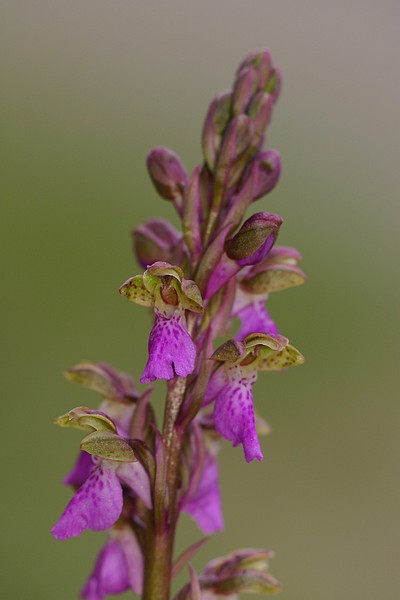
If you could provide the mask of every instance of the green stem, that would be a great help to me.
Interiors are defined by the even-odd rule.
[[[183,432],[175,426],[176,419],[183,400],[186,386],[186,379],[178,377],[168,384],[168,394],[165,409],[163,431],[163,439],[166,455],[166,489],[156,488],[154,500],[155,506],[161,506],[163,515],[161,521],[155,518],[155,511],[150,511],[147,530],[147,545],[145,555],[145,570],[143,600],[169,600],[176,524],[178,514],[176,501],[179,482],[180,453],[182,448]]]
[[[171,538],[169,530],[162,532],[157,532],[154,527],[154,524],[149,523],[147,533],[147,547],[145,561],[145,575],[143,595],[143,600],[169,600],[170,596],[170,575],[172,568],[172,558],[173,544],[171,544]]]

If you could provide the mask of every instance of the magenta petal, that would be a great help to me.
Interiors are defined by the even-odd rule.
[[[221,392],[215,401],[214,414],[215,425],[218,432],[226,439],[232,442],[234,446],[242,443],[246,461],[250,462],[255,459],[262,460],[263,456],[260,447],[256,432],[253,402],[252,397],[252,385],[256,378],[256,373],[246,377],[241,373],[241,369],[237,364],[229,368],[229,383]]]
[[[65,477],[64,482],[65,485],[71,485],[78,488],[85,482],[94,466],[93,464],[92,457],[90,454],[84,451],[80,451],[80,452],[74,466],[68,475]]]
[[[130,488],[144,503],[147,508],[151,509],[152,505],[150,485],[149,478],[144,468],[140,462],[136,461],[137,462],[121,462],[117,468],[117,473],[120,480]]]
[[[113,525],[120,515],[122,510],[122,487],[113,467],[106,466],[106,460],[96,467],[75,494],[67,506],[62,515],[51,531],[56,539],[61,540],[80,535],[87,528],[95,531],[107,529]]]
[[[143,585],[143,558],[141,550],[132,529],[128,526],[123,526],[125,527],[113,529],[111,534],[112,538],[108,541],[99,554],[94,568],[82,592],[82,597],[88,600],[101,600],[108,595],[121,593],[131,588],[138,595],[142,595]]]
[[[88,600],[101,600],[108,595],[122,593],[130,588],[129,573],[123,550],[117,540],[111,539],[105,545],[99,554],[92,573],[89,578],[82,592],[82,597]]]
[[[231,259],[224,253],[217,266],[211,274],[208,282],[207,289],[205,294],[205,298],[210,298],[214,295],[233,277],[237,274],[240,269],[237,262]]]
[[[125,527],[116,531],[116,536],[124,555],[127,567],[130,586],[133,591],[139,596],[141,596],[143,591],[144,567],[144,561],[142,552],[133,530],[129,527]]]
[[[169,318],[157,313],[155,323],[150,334],[148,347],[149,355],[146,366],[140,381],[144,384],[149,383],[157,379],[171,379],[176,375],[183,377],[188,376],[194,369],[196,354],[196,348],[191,338],[183,324],[183,316],[178,313]]]
[[[226,371],[223,365],[220,365],[212,374],[207,385],[204,396],[203,403],[203,407],[211,403],[219,394],[223,388],[228,382]]]
[[[269,314],[265,306],[265,299],[249,304],[240,310],[236,315],[241,321],[241,327],[235,337],[238,340],[242,340],[248,335],[252,333],[268,333],[279,334],[279,330]]]
[[[187,512],[197,523],[201,531],[206,535],[215,533],[222,530],[224,525],[221,507],[221,501],[218,477],[218,464],[216,459],[210,453],[206,453],[204,467],[200,482],[195,494],[183,507],[183,511]]]

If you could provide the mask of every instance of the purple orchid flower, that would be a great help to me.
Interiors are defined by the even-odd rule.
[[[263,457],[257,436],[253,402],[252,387],[258,377],[256,369],[249,367],[242,367],[238,364],[229,365],[225,370],[227,381],[215,398],[214,413],[214,420],[217,431],[226,439],[232,442],[234,447],[242,443],[246,461],[250,462],[255,459],[261,461]]]
[[[136,404],[126,404],[113,400],[105,400],[100,404],[99,411],[110,417],[114,424],[118,433],[121,437],[128,438],[127,432],[135,409]],[[89,476],[93,468],[92,456],[83,450],[81,450],[72,469],[64,479],[64,484],[73,486],[79,488],[86,480]]]
[[[126,485],[129,489],[139,497],[148,508],[152,507],[149,479],[143,467],[139,461],[133,462],[120,462],[93,457],[93,467],[88,477],[79,488],[67,506],[60,518],[51,531],[56,539],[61,540],[80,535],[87,528],[95,531],[106,530],[114,524],[121,514],[123,503],[123,496],[122,485]]]
[[[198,288],[194,281],[185,279],[181,268],[172,266],[168,263],[159,261],[148,267],[143,275],[138,275],[127,280],[120,288],[120,293],[137,304],[153,307],[155,312],[155,322],[149,337],[148,350],[148,360],[140,381],[144,384],[160,379],[170,380],[176,375],[185,377],[192,373],[195,366],[196,348],[187,330],[185,316],[185,310],[199,313],[203,311],[202,299]]]
[[[243,341],[230,340],[218,348],[214,353],[212,358],[222,363],[216,369],[211,376],[205,396],[205,405],[214,400],[214,420],[216,430],[226,439],[232,442],[234,446],[242,444],[246,461],[250,462],[255,459],[262,460],[263,456],[260,447],[257,435],[252,393],[252,387],[257,378],[257,371],[262,370],[272,371],[282,369],[302,363],[304,359],[298,351],[288,344],[287,338],[277,334],[267,334],[259,332],[247,336]]]
[[[82,597],[88,600],[101,600],[109,595],[122,593],[130,589],[138,595],[142,595],[143,585],[143,556],[139,545],[130,525],[125,525],[111,529],[109,539],[98,555],[94,568],[82,591]]]

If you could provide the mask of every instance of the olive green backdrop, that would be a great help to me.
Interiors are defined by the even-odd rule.
[[[175,218],[169,205],[156,197],[145,171],[145,154],[155,145],[168,145],[180,154],[190,170],[200,159],[200,128],[208,104],[213,95],[231,84],[234,69],[246,53],[267,45],[284,71],[284,90],[273,117],[268,144],[282,152],[283,174],[279,187],[253,209],[279,212],[286,219],[279,242],[300,248],[309,278],[308,285],[273,296],[270,308],[281,329],[306,355],[306,365],[285,374],[262,375],[256,387],[256,407],[274,428],[264,443],[265,462],[246,465],[241,450],[223,446],[221,474],[226,531],[210,540],[193,562],[198,569],[213,557],[243,546],[271,547],[277,553],[270,570],[284,582],[283,600],[398,600],[399,504],[398,432],[400,412],[398,399],[399,213],[399,1],[210,1],[3,0],[1,4],[1,191],[2,293],[2,462],[1,597],[13,600],[71,600],[77,597],[105,535],[89,533],[61,544],[48,534],[72,493],[60,484],[77,451],[80,435],[53,427],[52,418],[81,403],[96,406],[96,397],[64,381],[61,371],[82,359],[104,360],[139,377],[145,361],[149,321],[145,311],[124,301],[116,292],[119,285],[138,270],[131,253],[129,229],[156,215]],[[200,536],[187,517],[183,518],[178,547]],[[162,404],[162,385],[157,388],[156,403]]]

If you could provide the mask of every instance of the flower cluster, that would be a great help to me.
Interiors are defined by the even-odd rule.
[[[157,193],[174,206],[182,225],[181,233],[165,220],[153,219],[133,231],[134,251],[143,272],[130,278],[119,287],[120,294],[153,314],[153,325],[149,335],[147,360],[139,381],[145,385],[161,379],[168,382],[163,426],[159,427],[150,400],[151,388],[139,393],[132,378],[103,363],[81,363],[66,372],[68,378],[101,394],[100,408],[77,407],[55,421],[60,426],[77,428],[86,432],[76,464],[64,481],[76,491],[51,533],[62,540],[79,535],[86,529],[109,531],[107,541],[82,592],[83,599],[96,600],[130,589],[145,599],[169,599],[171,579],[187,564],[202,543],[192,545],[173,563],[173,545],[178,518],[183,511],[193,518],[203,534],[210,535],[223,528],[217,457],[223,439],[242,446],[246,462],[263,459],[259,438],[269,427],[254,411],[252,389],[259,372],[282,370],[303,363],[303,355],[281,334],[266,307],[269,294],[304,283],[306,277],[299,267],[300,255],[294,248],[275,245],[283,222],[279,215],[260,211],[243,220],[253,203],[273,190],[282,171],[278,152],[264,149],[266,133],[281,86],[280,72],[272,63],[269,51],[264,50],[248,56],[239,67],[232,89],[217,96],[211,103],[204,124],[202,136],[203,162],[189,174],[177,154],[161,146],[151,151],[146,164]],[[279,583],[267,572],[270,551],[247,549],[212,562],[198,576],[189,564],[190,582],[177,594],[176,599],[235,597],[241,592],[269,593],[279,590]],[[217,338],[226,340],[216,347]],[[235,332],[236,318],[241,323]]]

